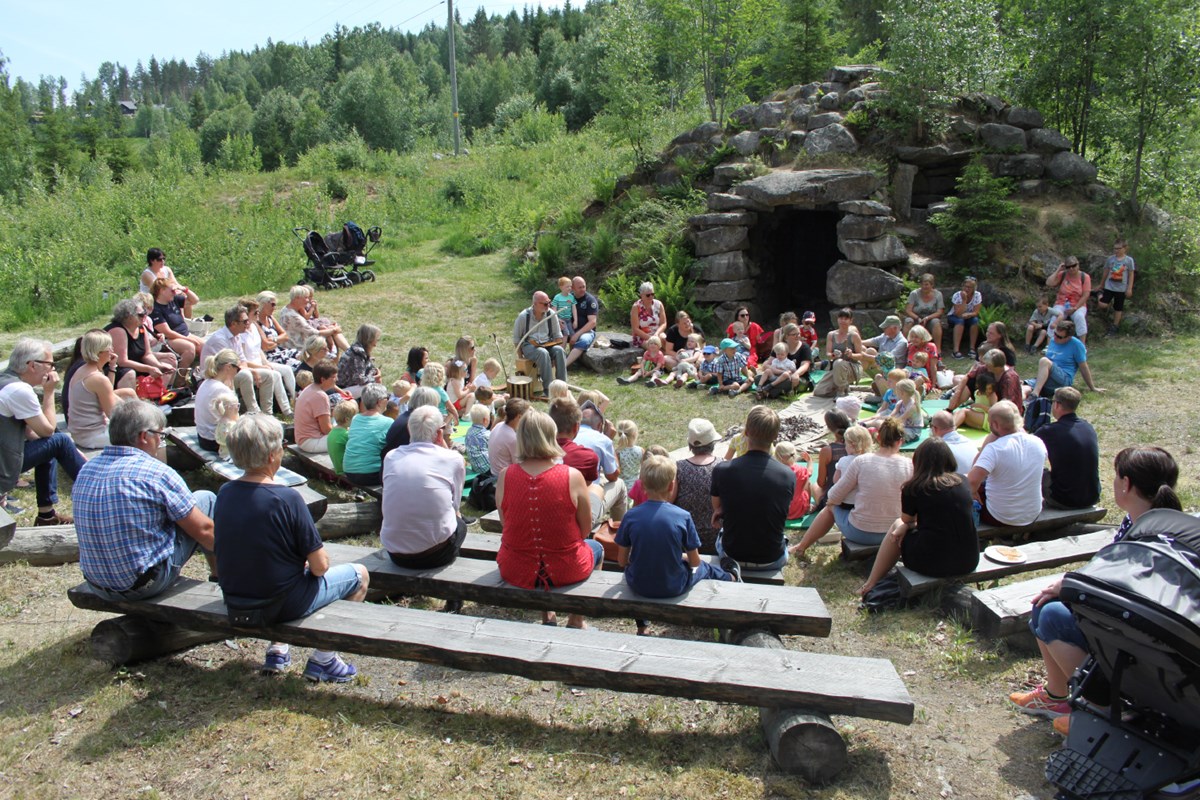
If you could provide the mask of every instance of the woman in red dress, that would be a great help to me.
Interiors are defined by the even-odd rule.
[[[599,542],[590,539],[591,509],[586,485],[581,472],[556,461],[564,454],[556,442],[557,430],[554,422],[543,412],[532,410],[523,415],[517,429],[517,461],[502,473],[497,483],[496,500],[503,526],[497,561],[501,576],[508,583],[527,589],[541,588],[548,589],[580,582],[588,578],[602,560],[603,550]],[[586,628],[582,616],[573,613],[568,619],[568,627]],[[557,620],[553,612],[543,612],[543,624],[554,625]]]

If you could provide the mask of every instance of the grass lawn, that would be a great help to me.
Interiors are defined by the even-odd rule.
[[[1040,673],[1039,660],[981,640],[936,611],[936,598],[914,609],[867,617],[857,611],[852,593],[868,565],[843,565],[832,548],[822,547],[810,564],[787,566],[788,583],[818,587],[835,620],[829,639],[787,638],[792,649],[891,658],[918,706],[913,726],[835,717],[850,747],[850,766],[832,785],[816,789],[778,771],[767,752],[753,708],[616,693],[381,659],[353,658],[363,676],[352,685],[311,687],[294,672],[279,680],[256,676],[266,643],[251,638],[217,644],[113,672],[89,657],[87,633],[103,615],[76,610],[66,601],[65,590],[80,581],[78,567],[0,566],[0,797],[439,797],[590,798],[607,797],[869,798],[954,796],[984,799],[1052,795],[1042,776],[1046,756],[1058,745],[1048,722],[1022,717],[1006,707],[1005,696]],[[430,241],[404,251],[384,250],[377,284],[318,295],[322,310],[348,328],[370,321],[386,332],[377,352],[387,382],[400,375],[409,346],[425,345],[437,359],[450,355],[458,335],[474,334],[481,358],[495,355],[493,333],[511,370],[511,321],[529,298],[508,279],[499,256],[447,257]],[[1198,337],[1151,340],[1095,338],[1090,363],[1104,395],[1086,393],[1080,411],[1100,432],[1105,505],[1112,507],[1111,460],[1119,448],[1136,443],[1162,444],[1182,465],[1181,496],[1193,510],[1198,504],[1197,427],[1184,408]],[[637,420],[643,445],[681,446],[689,418],[707,416],[720,429],[742,422],[753,401],[616,385],[613,377],[573,372],[572,381],[612,396],[611,417]],[[464,613],[535,621],[536,615],[467,605]],[[712,631],[658,627],[663,635],[707,639]],[[199,308],[217,317],[233,298],[205,299]],[[630,620],[599,621],[604,629],[633,632]],[[406,605],[437,608],[439,603],[408,597]],[[1022,354],[1018,370],[1032,375],[1033,360]],[[39,332],[57,340],[81,329]],[[3,334],[0,347],[6,350],[17,335]],[[199,578],[203,570],[193,562],[187,573]],[[17,498],[32,504],[32,489]]]

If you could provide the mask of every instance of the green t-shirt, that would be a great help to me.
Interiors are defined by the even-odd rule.
[[[573,318],[573,310],[576,303],[574,295],[569,292],[557,294],[553,297],[551,301],[552,306],[555,310],[560,320],[570,323]]]
[[[327,436],[327,449],[332,461],[335,472],[340,475],[344,473],[343,466],[343,460],[349,435],[349,428],[338,427],[334,427]]]

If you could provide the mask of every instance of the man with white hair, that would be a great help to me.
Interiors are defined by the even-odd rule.
[[[959,433],[955,426],[952,414],[945,410],[939,410],[932,415],[930,421],[930,428],[932,436],[942,439],[950,449],[956,460],[956,472],[966,477],[969,472],[978,453],[978,449],[975,443]]]
[[[274,412],[274,400],[277,388],[282,388],[280,374],[266,367],[257,368],[248,361],[245,345],[245,336],[251,325],[247,309],[241,305],[236,305],[226,310],[224,317],[225,325],[210,335],[205,342],[200,359],[202,368],[209,357],[213,357],[223,349],[229,349],[238,355],[238,372],[234,379],[234,386],[249,414],[263,410],[268,415]]]
[[[6,369],[0,373],[0,503],[16,485],[23,471],[33,468],[38,510],[34,526],[70,524],[72,518],[57,513],[57,465],[61,465],[74,480],[85,463],[69,434],[56,430],[57,419],[54,396],[59,377],[54,365],[51,342],[21,337],[14,346]],[[42,387],[43,395],[39,399],[33,387]]]
[[[79,470],[72,492],[82,574],[97,595],[115,600],[139,600],[155,596],[170,586],[179,575],[184,563],[201,547],[215,575],[213,513],[217,497],[210,491],[191,492],[180,476],[156,457],[167,426],[165,416],[157,406],[142,400],[128,400],[116,406],[109,420],[109,446]]]
[[[988,414],[990,432],[974,465],[967,475],[973,493],[980,504],[980,522],[1000,526],[1021,526],[1031,524],[1042,510],[1042,471],[1046,456],[1046,448],[1042,440],[1023,431],[1023,417],[1017,405],[1006,399],[991,405]]]
[[[422,406],[413,411],[408,420],[410,443],[397,448],[387,455],[382,470],[383,481],[381,542],[393,562],[399,566],[417,569],[427,569],[445,565],[454,561],[466,536],[467,524],[458,511],[465,481],[465,465],[461,455],[445,447],[443,417],[435,406]]]
[[[538,369],[542,385],[543,398],[547,397],[548,387],[553,379],[566,380],[566,357],[562,346],[564,339],[549,297],[545,292],[538,291],[533,294],[531,306],[520,313],[514,322],[512,341],[521,357],[533,361]],[[554,376],[550,375],[552,362],[554,367]]]

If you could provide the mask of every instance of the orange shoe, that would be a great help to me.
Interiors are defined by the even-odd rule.
[[[1070,714],[1053,719],[1052,724],[1054,731],[1065,738],[1068,736],[1070,728]]]

